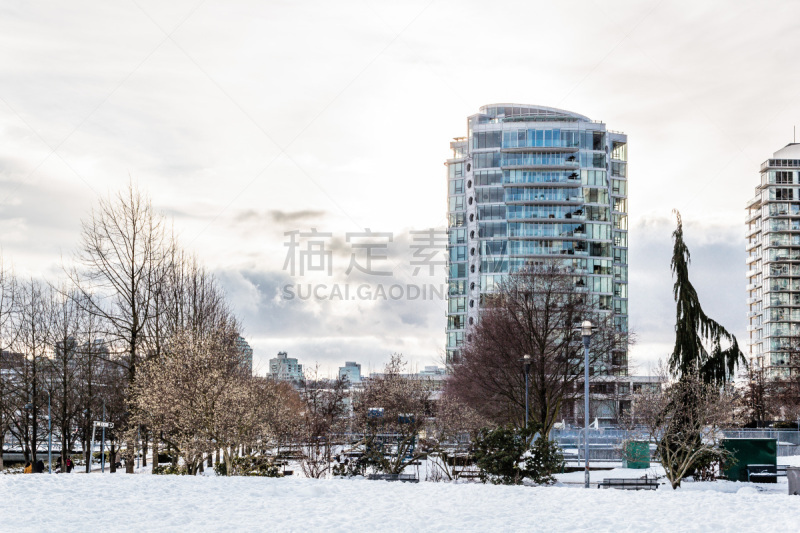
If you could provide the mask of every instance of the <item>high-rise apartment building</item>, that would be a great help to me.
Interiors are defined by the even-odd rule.
[[[252,375],[253,359],[253,350],[245,339],[241,336],[238,336],[235,342],[237,351],[239,352],[241,369],[248,375]]]
[[[576,283],[585,287],[597,310],[613,313],[616,326],[626,332],[628,327],[627,135],[607,130],[604,124],[572,112],[547,107],[513,104],[492,104],[480,108],[480,113],[468,117],[466,137],[455,138],[451,145],[454,156],[446,161],[448,180],[448,314],[446,347],[448,362],[457,362],[470,325],[478,319],[481,301],[508,274],[544,258],[557,258],[576,274]],[[594,369],[595,373],[627,374],[627,352],[619,352],[609,361]]]
[[[772,157],[761,165],[760,182],[755,191],[755,196],[746,204],[747,268],[747,283],[749,331],[748,347],[751,361],[766,370],[769,377],[778,377],[790,371],[790,354],[798,350],[797,340],[800,335],[800,186],[800,143],[792,143],[774,153]]]

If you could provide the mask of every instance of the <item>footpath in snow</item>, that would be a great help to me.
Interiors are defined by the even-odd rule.
[[[761,492],[758,486],[741,483],[695,483],[677,491],[664,487],[656,491],[589,490],[564,487],[517,487],[423,482],[410,484],[350,479],[318,480],[290,478],[242,478],[127,475],[121,473],[112,475],[0,475],[0,531],[262,531],[662,531],[691,532],[800,531],[800,497],[774,491]],[[599,481],[604,474],[593,472],[593,478]]]

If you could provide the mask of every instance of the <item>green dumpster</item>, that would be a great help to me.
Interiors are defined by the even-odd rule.
[[[751,464],[766,465],[777,465],[777,440],[773,438],[727,438],[721,440],[721,447],[732,454],[732,458],[723,464],[723,473],[730,481],[748,481],[747,465]]]
[[[640,469],[645,469],[650,468],[650,446],[648,441],[629,441],[625,443],[625,450],[623,454],[623,468]]]

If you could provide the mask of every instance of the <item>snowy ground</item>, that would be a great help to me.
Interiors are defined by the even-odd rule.
[[[357,480],[333,480],[201,477],[93,474],[89,475],[0,475],[0,531],[199,531],[240,530],[263,531],[600,531],[797,531],[800,518],[800,496],[787,496],[785,480],[780,493],[775,485],[762,492],[764,486],[739,483],[688,483],[676,492],[665,487],[657,491],[586,490],[568,486],[546,487],[508,487],[476,484],[426,483],[410,484]],[[594,478],[641,474],[645,471],[592,472]]]

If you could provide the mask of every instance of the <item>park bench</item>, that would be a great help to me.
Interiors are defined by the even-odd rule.
[[[367,479],[374,480],[394,481],[409,482],[418,483],[419,481],[418,477],[413,474],[370,474]]]
[[[598,488],[611,488],[627,490],[655,490],[658,488],[659,484],[656,478],[651,478],[646,477],[642,478],[606,478],[601,482],[597,484]]]
[[[748,479],[750,482],[763,483],[777,483],[778,472],[776,465],[760,464],[747,464]],[[785,474],[785,468],[784,470],[784,476]]]
[[[787,467],[790,465],[777,465],[776,469],[776,473],[778,477],[786,477],[787,475]]]

